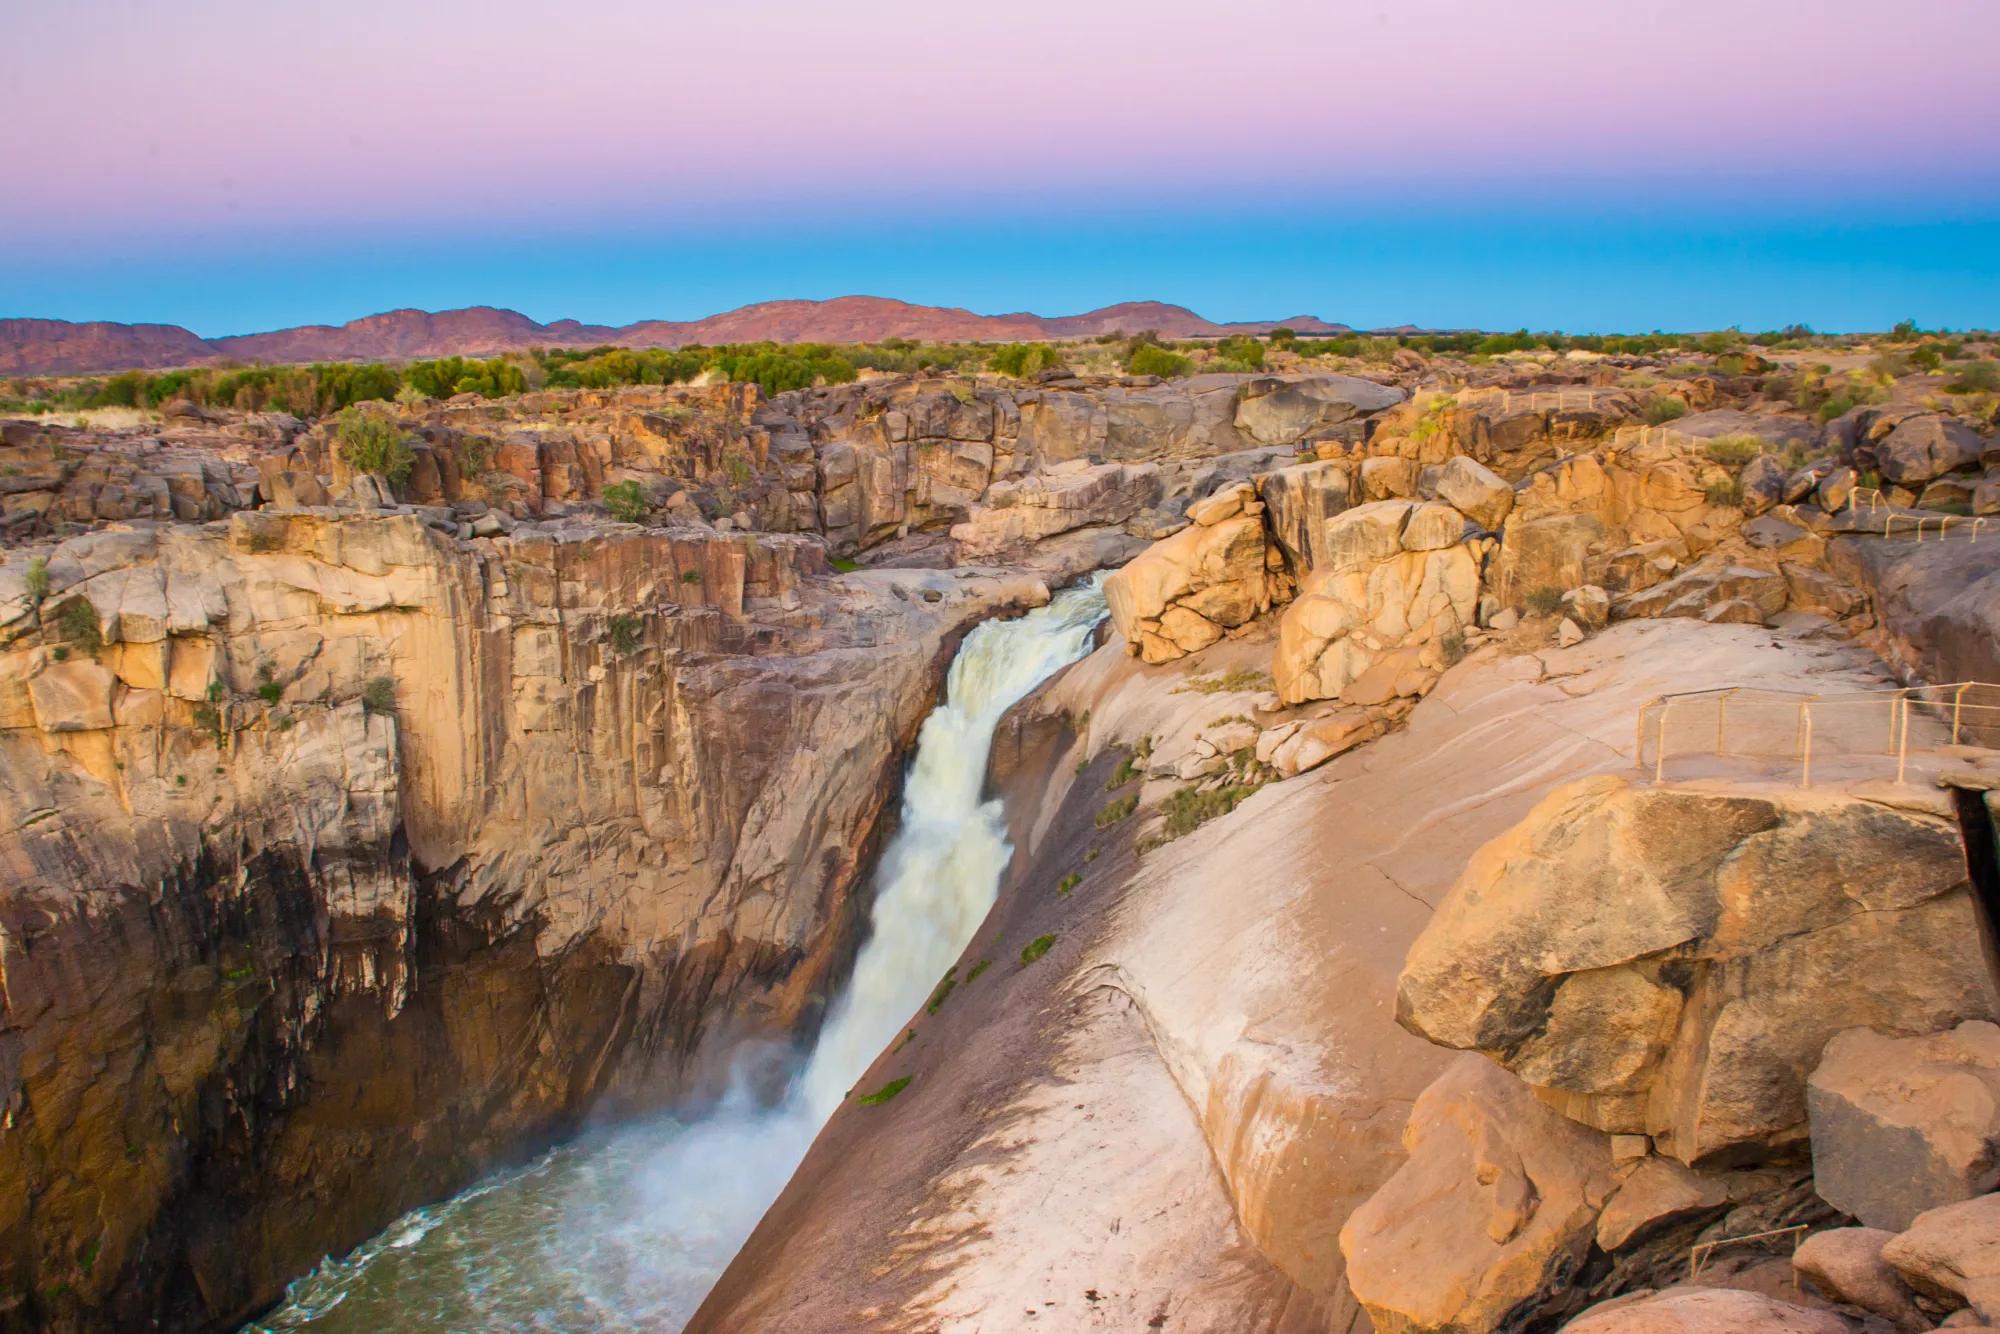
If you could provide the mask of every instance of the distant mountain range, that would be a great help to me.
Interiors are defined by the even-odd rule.
[[[541,324],[516,311],[484,306],[437,312],[403,309],[358,319],[339,326],[307,325],[261,333],[205,338],[177,325],[0,318],[0,375],[62,374],[192,366],[226,361],[278,363],[409,359],[453,355],[490,355],[536,347],[658,347],[757,341],[862,343],[897,337],[919,341],[1012,341],[1075,338],[1153,330],[1166,337],[1183,338],[1265,333],[1280,325],[1311,334],[1346,333],[1350,327],[1310,317],[1217,324],[1181,306],[1151,301],[1127,302],[1073,316],[1045,317],[1028,313],[982,315],[960,308],[925,306],[879,297],[852,296],[823,301],[788,300],[757,303],[694,321],[644,321],[622,326],[587,325],[570,319]]]

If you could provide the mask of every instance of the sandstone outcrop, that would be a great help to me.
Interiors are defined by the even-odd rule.
[[[1949,1031],[1910,1038],[1892,1038],[1863,1027],[1838,1034],[1830,1041],[1807,1086],[1816,1190],[1828,1202],[1872,1228],[1903,1230],[1923,1211],[1988,1192],[2000,1185],[2000,1026],[1971,1020]]]
[[[1262,517],[1264,507],[1250,484],[1243,483],[1194,505],[1189,511],[1190,527],[1153,545],[1106,581],[1105,594],[1115,626],[1132,651],[1149,663],[1163,663],[1206,647],[1271,607],[1268,579],[1270,563]]]
[[[2000,1012],[2000,995],[1983,937],[1956,830],[1943,818],[1820,793],[1747,795],[1633,786],[1603,777],[1552,792],[1521,827],[1481,850],[1409,954],[1398,989],[1398,1018],[1434,1042],[1488,1052],[1570,1115],[1609,1132],[1651,1134],[1662,1151],[1691,1164],[1771,1151],[1807,1136],[1806,1081],[1832,1035],[1860,1024],[1909,1035]]]
[[[1340,1239],[1350,1285],[1379,1332],[1494,1330],[1581,1264],[1603,1203],[1615,1186],[1608,1140],[1543,1105],[1521,1081],[1480,1056],[1462,1056],[1416,1100],[1404,1135],[1408,1161],[1346,1221]]]
[[[1385,500],[1347,510],[1322,529],[1324,555],[1282,617],[1273,671],[1280,699],[1289,705],[1316,699],[1344,698],[1365,704],[1423,692],[1439,671],[1463,653],[1465,630],[1472,625],[1479,598],[1481,560],[1488,543],[1459,511],[1444,503]]]

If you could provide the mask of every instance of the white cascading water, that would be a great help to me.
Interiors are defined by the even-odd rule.
[[[926,718],[906,784],[900,825],[878,869],[871,926],[849,982],[830,1010],[814,1050],[775,1106],[759,1106],[740,1088],[699,1120],[647,1122],[565,1146],[523,1168],[491,1178],[442,1204],[414,1211],[345,1258],[331,1259],[292,1286],[286,1304],[250,1329],[335,1331],[395,1328],[568,1330],[675,1326],[686,1321],[787,1181],[817,1132],[871,1061],[924,1001],[990,909],[1010,853],[1000,802],[980,800],[993,730],[1005,711],[1058,669],[1084,655],[1104,610],[1099,578],[1016,620],[984,622],[968,634],[949,670],[946,700]]]

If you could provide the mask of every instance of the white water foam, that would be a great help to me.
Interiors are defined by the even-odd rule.
[[[870,929],[847,987],[833,1004],[813,1052],[776,1106],[758,1106],[740,1089],[698,1121],[661,1120],[627,1127],[561,1148],[525,1167],[490,1178],[442,1204],[414,1211],[345,1258],[330,1260],[292,1286],[286,1304],[252,1329],[336,1331],[398,1328],[570,1330],[678,1326],[693,1312],[789,1178],[817,1132],[876,1055],[924,1001],[990,909],[1010,853],[1000,802],[980,800],[993,730],[1004,712],[1059,668],[1085,655],[1105,604],[1095,580],[1016,620],[985,622],[970,631],[950,667],[946,699],[925,721],[905,787],[900,825],[878,869]]]

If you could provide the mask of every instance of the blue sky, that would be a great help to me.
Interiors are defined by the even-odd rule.
[[[1902,320],[1955,327],[2000,325],[2000,2],[1927,0],[1886,12],[1877,0],[1682,0],[1669,10],[1579,0],[1024,0],[1002,7],[901,0],[594,1],[551,22],[542,0],[356,0],[310,9],[252,0],[0,0],[0,178],[14,187],[0,216],[0,315],[173,322],[211,335],[354,317],[393,307],[491,304],[599,322],[696,317],[761,299],[868,293],[994,312],[1070,313],[1124,299],[1168,299],[1225,320],[1309,313],[1352,323],[1598,330],[1808,324],[1834,332]]]

